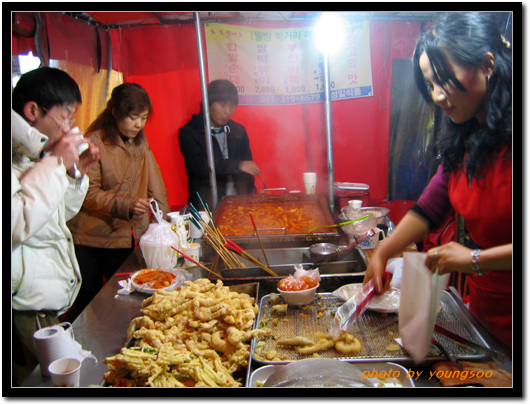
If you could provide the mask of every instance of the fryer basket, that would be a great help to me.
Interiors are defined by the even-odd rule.
[[[276,344],[278,339],[302,336],[315,340],[314,335],[319,332],[324,333],[328,332],[335,312],[344,302],[331,293],[319,293],[316,297],[314,302],[308,305],[299,307],[289,306],[286,315],[271,314],[270,295],[262,296],[258,317],[259,326],[270,327],[273,335],[264,339],[264,345],[258,347],[258,339],[252,339],[251,350],[252,361],[262,364],[283,364],[312,357],[314,355],[298,353],[294,348],[286,347]],[[382,325],[395,315],[376,312],[367,310],[347,331],[360,340],[362,347],[361,353],[354,355],[339,354],[334,348],[317,353],[322,358],[333,358],[347,361],[351,363],[360,362],[397,362],[401,364],[413,364],[412,360],[400,345],[396,351],[390,351],[389,348],[395,349],[395,338],[399,337],[398,321],[380,330],[374,331],[378,326]],[[460,312],[454,297],[445,290],[442,296],[441,307],[437,317],[436,322],[446,328],[470,340],[483,344],[481,336],[476,329]],[[459,359],[472,361],[483,360],[486,355],[470,347],[466,346],[434,331],[435,338],[454,356]],[[425,360],[426,363],[444,360],[444,355],[433,345]],[[274,351],[278,352],[275,359],[268,359],[266,356]],[[324,316],[318,316],[324,311]]]

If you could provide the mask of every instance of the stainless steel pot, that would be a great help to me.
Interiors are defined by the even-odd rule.
[[[331,243],[318,243],[310,246],[309,251],[311,260],[314,262],[325,260],[327,257],[332,256],[339,251],[339,246]]]

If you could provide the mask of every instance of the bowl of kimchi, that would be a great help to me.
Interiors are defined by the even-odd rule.
[[[277,288],[283,299],[286,304],[295,305],[306,305],[310,303],[314,300],[316,292],[319,286],[319,280],[314,278],[305,276],[298,279],[291,276],[278,281]]]
[[[156,291],[162,290],[171,291],[183,282],[182,276],[178,275],[177,273],[156,268],[146,268],[134,273],[131,278],[132,285],[137,291],[150,294],[154,293]]]

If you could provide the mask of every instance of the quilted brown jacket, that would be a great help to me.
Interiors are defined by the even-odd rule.
[[[131,247],[131,232],[138,243],[152,221],[156,221],[150,212],[139,216],[131,216],[130,208],[137,198],[154,198],[163,212],[165,217],[170,210],[167,200],[167,191],[159,167],[149,146],[146,138],[138,145],[129,142],[125,142],[120,138],[117,146],[102,140],[100,131],[96,131],[89,137],[100,150],[100,161],[87,173],[90,180],[89,188],[81,210],[78,215],[68,222],[75,244],[94,247],[109,248],[126,248]]]

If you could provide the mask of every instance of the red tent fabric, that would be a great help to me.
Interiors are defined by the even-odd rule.
[[[147,137],[159,164],[167,187],[170,205],[176,208],[187,203],[187,179],[178,142],[178,130],[200,108],[201,90],[195,28],[193,24],[176,24],[164,25],[146,24],[141,26],[114,28],[108,30],[111,42],[112,68],[122,72],[125,81],[138,83],[147,90],[153,102],[154,111],[146,127]],[[370,21],[370,35],[374,96],[332,102],[332,121],[334,164],[334,180],[340,182],[357,182],[369,184],[371,198],[376,201],[385,200],[387,195],[391,82],[392,57],[410,58],[414,43],[420,28],[420,23]],[[232,118],[247,127],[254,159],[262,171],[262,178],[270,189],[284,187],[290,190],[303,190],[302,172],[316,171],[319,179],[317,188],[323,195],[327,193],[327,168],[325,111],[323,102],[300,105],[278,106],[239,106]],[[46,13],[51,57],[68,59],[92,67],[96,75],[98,60],[96,29],[85,22],[62,13]],[[99,29],[101,66],[107,68],[107,35],[105,30]],[[21,53],[31,45],[27,39],[13,37],[13,51]],[[259,190],[262,186],[258,178],[256,184]]]

